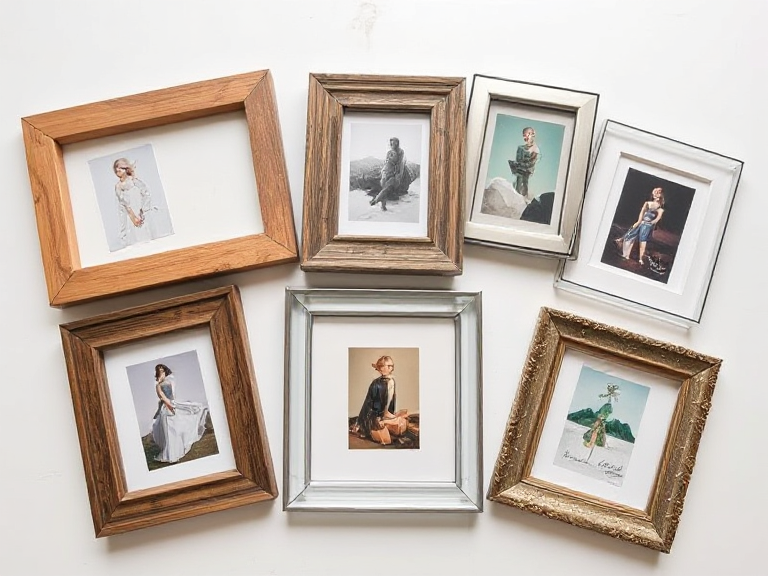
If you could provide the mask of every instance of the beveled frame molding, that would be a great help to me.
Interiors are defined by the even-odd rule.
[[[465,176],[465,78],[447,77],[310,74],[309,79],[301,268],[306,271],[363,272],[385,271],[389,273],[457,275],[462,273],[463,219]],[[342,122],[345,111],[430,113],[429,172],[430,176],[426,239],[351,237],[338,236],[339,199],[341,176],[341,150]]]
[[[599,99],[599,94],[476,74],[473,79],[467,122],[468,164],[465,242],[525,252],[546,257],[575,258],[578,223],[585,194],[592,139]],[[541,111],[556,111],[573,115],[574,127],[569,149],[567,169],[563,187],[563,200],[558,213],[551,216],[558,222],[557,232],[545,234],[541,232],[472,221],[473,202],[482,202],[482,193],[478,189],[480,182],[483,151],[486,137],[491,106],[495,102],[528,106]]]
[[[216,511],[276,498],[278,494],[264,421],[258,394],[239,291],[234,285],[85,319],[60,326],[95,533],[98,538]],[[155,336],[197,327],[209,327],[228,422],[236,469],[140,490],[128,491],[104,363],[104,351]]]
[[[542,308],[504,436],[487,495],[488,499],[582,527],[663,552],[669,553],[677,529],[703,428],[711,405],[711,400],[721,360],[677,346],[549,308]],[[658,472],[645,509],[638,509],[607,501],[598,497],[531,477],[533,462],[566,347],[681,381]]]
[[[483,512],[482,476],[482,293],[464,292],[426,290],[301,289],[286,288],[286,329],[284,425],[283,510],[290,511],[392,512],[397,511],[444,512]],[[453,397],[455,404],[453,465],[456,476],[450,480],[419,481],[405,480],[360,481],[347,478],[321,479],[313,477],[312,456],[313,333],[315,320],[322,317],[368,318],[373,322],[381,318],[441,318],[453,321],[455,355]],[[328,383],[314,382],[315,388]]]
[[[192,279],[288,262],[298,260],[290,192],[272,78],[268,69],[134,95],[22,118],[22,128],[50,305],[60,307],[91,300]],[[172,250],[157,254],[83,268],[81,264],[62,150],[63,145],[230,112],[244,109],[248,128],[254,169],[264,228],[263,233]]]

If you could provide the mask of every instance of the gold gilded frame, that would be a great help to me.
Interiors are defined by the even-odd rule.
[[[288,262],[298,260],[290,192],[271,72],[264,70],[134,95],[22,118],[23,135],[50,306],[60,307],[105,297],[192,279]],[[81,264],[62,150],[63,145],[230,112],[244,110],[247,124],[264,232],[251,235],[168,251],[158,254],[82,268]]]
[[[703,428],[706,420],[721,360],[677,346],[549,308],[542,308],[502,443],[487,496],[490,500],[533,512],[663,552],[669,553],[677,529]],[[543,425],[547,415],[565,350],[573,349],[610,361],[674,379],[681,382],[657,475],[644,510],[619,504],[532,477],[531,472]]]
[[[462,272],[463,215],[465,180],[465,82],[463,78],[435,77],[310,74],[309,79],[301,268],[306,271],[368,272],[385,271],[389,273],[456,275]],[[354,237],[338,235],[339,198],[341,177],[342,122],[345,111],[360,111],[430,113],[430,139],[429,162],[430,185],[427,220],[427,238]]]
[[[229,286],[69,323],[60,327],[95,533],[98,538],[180,519],[276,498],[278,494],[266,431],[256,384],[240,296],[237,287]],[[217,367],[235,462],[235,469],[139,490],[128,491],[105,366],[104,351],[156,336],[199,327],[209,328]]]

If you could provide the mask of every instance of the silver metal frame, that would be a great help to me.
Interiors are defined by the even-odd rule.
[[[481,512],[483,507],[482,472],[481,294],[473,292],[398,290],[306,289],[286,288],[286,330],[283,509],[289,511],[442,511]],[[345,481],[317,481],[312,479],[311,452],[312,335],[314,320],[316,316],[435,318],[453,319],[455,329],[456,375],[455,396],[456,406],[455,429],[455,480],[442,482],[383,481],[379,482]]]

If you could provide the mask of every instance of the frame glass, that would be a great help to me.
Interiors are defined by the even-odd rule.
[[[489,499],[664,552],[670,552],[722,360],[553,309],[542,308],[501,446],[488,494]]]
[[[110,100],[22,118],[22,126],[50,305],[59,307],[176,282],[298,260],[295,232],[273,82],[268,69]],[[234,177],[225,169],[226,181],[216,177],[215,167],[236,157],[243,161]],[[194,217],[185,232],[174,224],[173,213]],[[195,235],[211,228],[215,224],[224,229],[220,234],[198,241]],[[195,155],[184,146],[216,141]],[[77,214],[84,214],[103,224],[80,225]],[[162,167],[157,146],[161,139],[168,155]],[[89,258],[96,244],[103,245],[104,256]],[[175,209],[169,210],[166,194],[176,194]],[[234,153],[208,157],[225,145]],[[87,145],[94,145],[100,157],[87,157]],[[174,184],[167,179],[173,167],[180,176]],[[220,201],[222,197],[234,197],[236,206]],[[198,203],[190,200],[194,189],[199,194]],[[185,131],[180,135],[167,134],[170,129]],[[244,217],[242,230],[234,224]],[[66,162],[72,149],[75,160]]]
[[[480,75],[475,75],[469,104],[467,136],[468,146],[467,201],[465,235],[466,242],[560,258],[574,257],[577,226],[585,191],[592,137],[599,98],[597,94]]]
[[[60,326],[96,537],[102,537],[229,508],[276,498],[278,493],[248,343],[245,321],[237,287],[229,286],[65,324]]]
[[[743,165],[741,161],[609,120],[605,125],[590,180],[582,218],[579,254],[576,260],[560,263],[554,283],[558,288],[659,318],[686,328],[700,322],[709,288]]]
[[[304,190],[303,240],[301,266],[306,271],[377,272],[446,275],[459,275],[462,270],[464,173],[465,151],[465,84],[463,78],[310,74],[307,120],[307,141]]]
[[[286,364],[283,508],[288,511],[482,511],[481,294],[441,291],[289,289],[286,293]],[[376,414],[376,394],[383,394],[391,403]],[[397,419],[405,418],[399,431]],[[382,379],[390,383],[379,388]]]

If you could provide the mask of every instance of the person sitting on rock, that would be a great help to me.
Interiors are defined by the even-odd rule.
[[[393,136],[389,141],[390,147],[386,155],[384,164],[381,170],[381,191],[369,202],[372,206],[380,202],[382,211],[386,211],[386,201],[391,190],[400,187],[402,182],[406,164],[405,154],[403,150],[400,146],[399,138]]]

